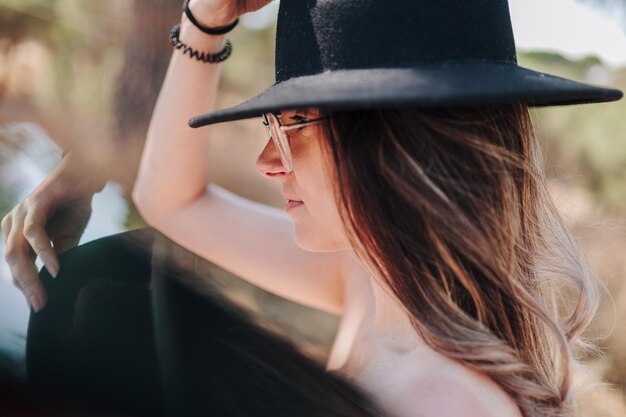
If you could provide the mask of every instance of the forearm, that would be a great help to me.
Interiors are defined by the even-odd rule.
[[[188,126],[187,121],[191,116],[210,111],[215,107],[221,64],[203,63],[184,55],[181,50],[174,50],[151,119],[133,192],[133,200],[144,216],[148,213],[156,215],[168,212],[184,206],[195,199],[204,192],[207,182],[207,158],[209,142],[207,128],[193,129]],[[225,43],[225,35],[206,35],[193,26],[183,14],[181,22],[180,41],[200,51],[216,52],[222,49]]]

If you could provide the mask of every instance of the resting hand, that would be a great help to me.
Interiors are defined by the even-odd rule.
[[[2,233],[6,246],[5,258],[10,268],[14,284],[23,292],[27,300],[36,312],[40,310],[48,303],[45,291],[39,279],[35,259],[39,257],[53,277],[58,273],[60,266],[57,254],[77,245],[91,215],[91,203],[93,195],[104,185],[85,178],[84,172],[80,176],[70,166],[72,157],[69,153],[49,176],[27,197],[4,216],[1,223]],[[50,246],[52,240],[54,247]]]

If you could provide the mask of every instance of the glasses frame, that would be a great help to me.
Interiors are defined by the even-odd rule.
[[[271,112],[261,113],[264,119],[263,124],[267,130],[269,138],[273,140],[274,144],[279,151],[281,161],[286,172],[289,173],[293,171],[289,135],[286,133],[290,130],[301,128],[310,125],[315,124],[334,117],[331,115],[312,119],[287,125],[283,125],[281,122],[281,115],[277,115]],[[272,134],[274,129],[276,134]]]

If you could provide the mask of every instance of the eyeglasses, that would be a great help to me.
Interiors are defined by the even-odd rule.
[[[279,151],[283,166],[287,173],[292,172],[292,162],[289,138],[287,131],[300,128],[332,118],[334,116],[328,116],[312,119],[304,119],[304,121],[287,125],[280,124],[279,116],[273,113],[263,113],[262,115],[264,119],[263,124],[266,127],[269,137],[273,139],[274,144]]]

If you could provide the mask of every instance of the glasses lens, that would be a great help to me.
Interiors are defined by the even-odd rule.
[[[278,148],[282,163],[284,167],[287,172],[291,172],[292,169],[291,164],[291,156],[289,144],[287,134],[280,128],[280,123],[275,115],[270,113],[266,116],[268,121],[272,139],[274,140],[274,145]]]

